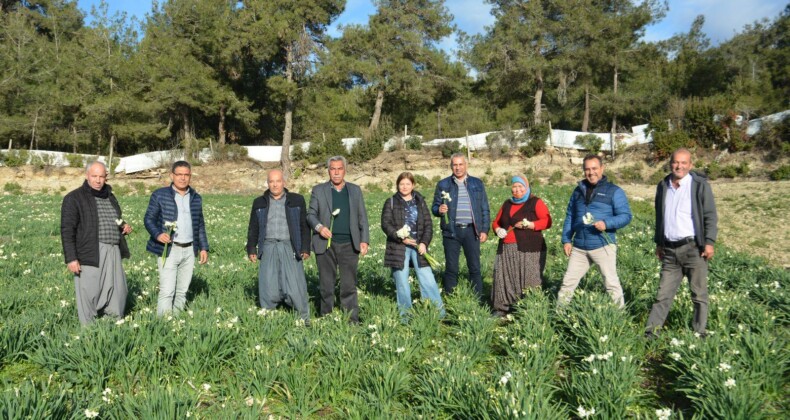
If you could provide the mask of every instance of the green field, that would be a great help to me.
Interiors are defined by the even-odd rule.
[[[257,306],[257,265],[246,262],[244,246],[252,196],[204,196],[204,211],[212,250],[209,264],[196,269],[188,298],[188,311],[177,318],[155,316],[158,281],[154,257],[144,252],[147,236],[142,221],[148,197],[119,197],[127,221],[136,229],[129,239],[133,258],[125,262],[129,286],[128,316],[122,320],[105,318],[83,329],[77,319],[73,279],[65,269],[59,235],[60,196],[3,196],[0,204],[0,418],[105,418],[258,418],[262,416],[351,418],[570,418],[592,414],[592,418],[683,418],[783,418],[789,410],[788,339],[790,273],[760,260],[719,247],[710,269],[710,336],[701,340],[690,333],[691,302],[687,286],[683,286],[671,311],[666,332],[658,340],[646,342],[641,333],[658,284],[659,261],[653,255],[651,203],[633,201],[634,221],[618,234],[618,264],[627,304],[625,312],[615,308],[604,291],[600,275],[593,269],[583,281],[570,307],[558,312],[554,303],[566,264],[559,239],[570,187],[536,187],[554,216],[554,225],[546,234],[549,252],[544,291],[528,294],[507,322],[499,322],[462,287],[445,301],[448,316],[442,321],[428,304],[417,304],[409,323],[400,323],[390,271],[383,267],[384,239],[379,223],[382,204],[389,193],[370,193],[366,198],[371,227],[371,252],[359,263],[360,326],[350,326],[339,312],[302,327],[295,313],[287,310],[261,311]],[[489,293],[496,242],[483,244],[483,276]],[[306,267],[313,314],[318,294],[315,260],[312,256]],[[507,189],[490,190],[493,214],[509,193]],[[443,260],[437,221],[432,253]],[[466,286],[464,268],[460,280]]]

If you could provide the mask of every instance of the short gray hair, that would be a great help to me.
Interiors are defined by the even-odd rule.
[[[464,160],[464,162],[467,162],[466,154],[462,152],[455,152],[457,153],[453,153],[450,158],[451,165],[452,165],[452,161],[457,158],[463,158]]]
[[[327,164],[327,168],[328,170],[332,162],[342,161],[343,165],[344,170],[347,166],[347,161],[345,157],[344,156],[336,155],[338,156],[333,156],[328,159]]]
[[[96,160],[89,162],[85,167],[85,173],[87,174],[92,166],[96,164],[100,165],[104,168],[105,172],[108,172],[107,166],[104,162],[97,160]]]

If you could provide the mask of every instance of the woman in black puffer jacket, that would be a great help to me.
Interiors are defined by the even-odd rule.
[[[430,212],[423,196],[414,190],[414,176],[409,172],[402,172],[397,179],[398,192],[385,201],[382,212],[381,227],[387,237],[384,265],[391,268],[396,288],[397,302],[402,315],[412,306],[411,291],[409,283],[409,265],[414,266],[420,288],[422,298],[431,300],[444,317],[444,310],[438,287],[431,268],[424,256],[432,239],[433,230]]]

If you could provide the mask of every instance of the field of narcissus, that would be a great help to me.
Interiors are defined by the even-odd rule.
[[[684,284],[669,315],[667,328],[658,340],[646,341],[641,333],[658,285],[659,261],[653,256],[653,203],[631,202],[635,220],[618,234],[618,265],[628,307],[619,311],[604,292],[600,273],[591,269],[570,305],[558,310],[554,304],[566,263],[559,236],[571,187],[535,187],[554,217],[554,225],[546,234],[549,250],[544,289],[527,294],[516,311],[504,320],[495,320],[464,286],[445,300],[448,315],[442,320],[428,303],[417,303],[407,323],[400,322],[390,271],[383,267],[384,237],[378,222],[386,193],[368,193],[366,199],[371,231],[371,252],[359,263],[360,325],[349,325],[341,312],[315,319],[318,287],[314,256],[305,265],[314,319],[306,328],[290,310],[262,311],[257,305],[257,265],[247,262],[244,248],[251,196],[204,196],[204,209],[211,248],[209,265],[197,267],[188,297],[188,310],[177,317],[155,317],[158,281],[155,258],[144,251],[147,237],[142,221],[148,197],[119,197],[127,221],[136,229],[129,238],[133,258],[124,261],[129,287],[128,315],[122,319],[103,318],[87,328],[80,327],[74,305],[74,282],[64,265],[59,235],[60,195],[0,196],[0,418],[258,418],[262,417],[397,418],[781,418],[789,411],[790,272],[719,245],[709,275],[710,311],[707,339],[696,338],[689,327],[692,310],[688,289]],[[483,276],[489,293],[496,242],[483,243]],[[506,188],[489,190],[493,214],[510,192]],[[431,253],[444,260],[437,219]],[[460,280],[466,286],[464,268]]]

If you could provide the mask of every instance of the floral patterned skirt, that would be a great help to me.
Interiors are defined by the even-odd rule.
[[[502,254],[496,256],[491,300],[494,311],[508,312],[515,303],[520,300],[526,288],[535,287],[541,287],[546,259],[546,252],[519,252],[516,243],[511,244],[503,244]]]

